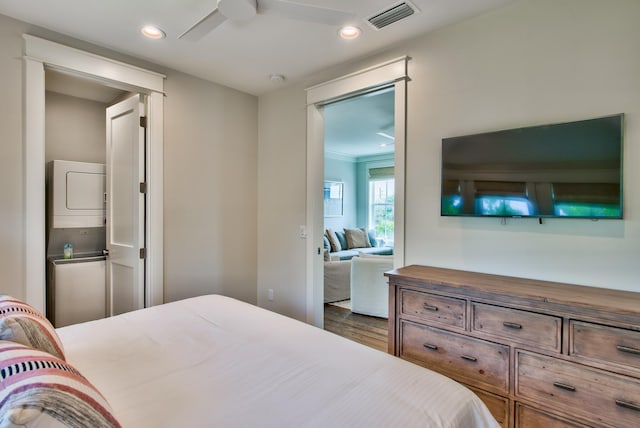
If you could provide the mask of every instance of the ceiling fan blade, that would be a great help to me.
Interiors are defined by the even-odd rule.
[[[205,16],[180,35],[177,38],[193,41],[198,41],[206,35],[224,22],[227,18],[219,12],[218,7],[212,11],[212,12]]]
[[[356,18],[356,13],[342,11],[281,0],[258,0],[258,9],[259,13],[271,13],[291,19],[333,25],[342,25],[348,23]]]

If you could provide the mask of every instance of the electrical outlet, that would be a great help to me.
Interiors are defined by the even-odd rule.
[[[274,299],[274,290],[272,289],[268,289],[268,299],[269,301],[273,301]]]

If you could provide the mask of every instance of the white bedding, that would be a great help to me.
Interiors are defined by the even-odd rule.
[[[483,403],[467,389],[445,377],[392,356],[363,346],[322,330],[257,307],[226,297],[211,295],[184,300],[105,319],[58,329],[69,361],[102,392],[125,428],[201,427],[498,427]]]

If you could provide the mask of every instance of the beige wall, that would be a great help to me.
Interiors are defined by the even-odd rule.
[[[165,300],[170,301],[199,294],[218,293],[256,303],[257,235],[257,98],[243,93],[182,74],[173,72],[167,80],[165,88],[167,93],[165,108],[165,229]]]
[[[606,2],[595,0],[527,0],[438,33],[410,47],[409,55],[414,56],[410,67],[407,166],[407,263],[420,263],[620,289],[640,291],[640,265],[636,262],[640,256],[640,195],[636,190],[640,183],[637,165],[640,160],[640,128],[634,125],[640,118],[640,56],[636,54],[640,46],[640,2],[629,0]],[[554,219],[539,225],[535,219],[510,220],[505,227],[497,220],[440,218],[438,205],[440,141],[442,137],[520,126],[597,117],[621,112],[626,114],[624,174],[624,221],[602,221]]]
[[[257,149],[257,98],[225,87],[151,64],[34,27],[0,15],[0,91],[3,101],[0,105],[0,240],[0,272],[3,276],[0,291],[24,298],[24,231],[26,226],[23,221],[22,84],[22,36],[24,32],[166,74],[166,89],[164,127],[165,177],[164,181],[165,219],[164,228],[165,300],[219,292],[251,302],[256,301]]]
[[[22,61],[22,41],[21,36],[24,26],[13,20],[4,19],[0,15],[0,77],[0,92],[2,99],[0,106],[0,250],[0,292],[14,295],[19,298],[24,298],[23,254],[24,250],[23,191],[22,166],[23,162],[21,121],[22,97],[21,85]]]
[[[261,97],[259,103],[258,199],[258,305],[300,319],[305,319],[306,304],[305,283],[305,240],[299,238],[298,227],[305,224],[306,186],[306,96],[304,90],[288,90]],[[267,297],[269,288],[274,290],[274,301],[269,301]]]
[[[105,143],[106,125],[105,112],[107,104],[99,102],[61,94],[46,90],[45,99],[45,156],[46,162],[53,160],[65,160],[100,163],[106,163],[106,147]]]
[[[297,184],[305,180],[306,172],[297,166],[304,161],[305,144],[304,88],[403,55],[409,55],[408,112],[406,158],[406,264],[416,263],[622,289],[640,291],[640,263],[640,168],[640,92],[640,3],[636,0],[522,0],[509,6],[441,30],[364,61],[334,68],[312,77],[302,84],[260,97],[260,117],[258,295],[258,302],[302,319],[306,294],[302,244],[296,240],[294,227],[305,219],[304,207],[305,189]],[[442,137],[522,126],[595,117],[621,112],[626,113],[624,182],[625,219],[594,222],[589,220],[547,219],[542,226],[532,219],[511,219],[503,227],[497,219],[445,218],[439,216],[440,146]],[[293,184],[285,195],[278,192],[283,179]],[[268,288],[276,289],[276,302],[266,302]],[[277,257],[273,255],[273,231],[278,231]],[[287,171],[276,170],[287,159]],[[280,215],[283,206],[288,208],[285,216]]]

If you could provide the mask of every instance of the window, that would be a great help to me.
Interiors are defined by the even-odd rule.
[[[475,212],[482,215],[503,216],[529,216],[535,214],[534,206],[529,200],[527,196],[526,182],[488,181],[475,181]]]
[[[496,196],[487,195],[476,198],[476,205],[475,212],[482,215],[499,216],[528,216],[533,215],[533,208],[531,203],[527,198],[522,197]]]
[[[581,217],[621,217],[620,190],[620,185],[617,183],[553,183],[554,214],[558,216]]]
[[[375,231],[376,238],[383,241],[383,245],[393,246],[394,234],[394,178],[384,177],[386,178],[377,178],[371,173],[375,170],[370,170],[369,193],[369,228]]]

